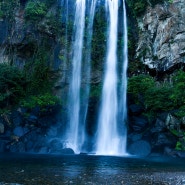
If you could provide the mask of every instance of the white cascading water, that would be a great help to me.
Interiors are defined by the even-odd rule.
[[[85,142],[86,134],[85,126],[87,113],[89,96],[90,88],[90,83],[91,65],[91,48],[93,31],[93,27],[94,19],[96,4],[97,0],[88,0],[89,6],[90,4],[90,10],[89,8],[87,15],[88,13],[88,23],[86,32],[87,36],[86,45],[86,50],[84,66],[83,71],[84,69],[84,74],[83,78],[85,79],[85,83],[84,86],[85,86],[83,91],[82,102],[83,107],[82,108],[82,116],[81,121],[83,125],[83,129],[81,135],[82,139],[82,143],[84,143]],[[84,148],[83,151],[85,152]]]
[[[100,114],[98,122],[97,141],[96,155],[119,155],[121,151],[120,150],[120,138],[117,129],[117,114],[118,110],[117,89],[117,48],[118,28],[117,30],[118,24],[118,0],[106,0],[106,5],[109,12],[109,17],[108,44],[108,51],[106,61],[105,75],[104,80],[102,94],[102,101],[100,109]]]
[[[120,96],[121,94],[120,101],[121,99],[120,103],[119,118],[120,122],[122,122],[121,132],[122,140],[122,147],[121,147],[124,154],[126,154],[126,150],[127,134],[126,124],[127,120],[127,77],[128,59],[128,39],[127,22],[126,11],[125,0],[123,0],[123,24],[124,28],[123,37],[124,42],[123,51],[123,65],[122,72],[121,87]]]
[[[67,136],[66,141],[67,139],[66,147],[72,148],[75,152],[75,153],[79,153],[80,151],[81,136],[79,133],[82,129],[80,125],[80,97],[81,77],[81,68],[82,58],[83,40],[84,36],[85,16],[86,0],[76,0],[75,20],[74,25],[75,32],[74,39],[73,47],[72,72],[72,77],[70,85],[69,94],[69,123],[67,132]]]
[[[118,34],[118,8],[119,0],[106,0],[107,16],[109,20],[107,38],[108,36],[106,62],[102,94],[102,100],[100,109],[100,113],[98,121],[97,132],[96,149],[95,151],[97,155],[126,155],[126,137],[127,131],[126,127],[127,113],[127,100],[126,96],[127,88],[127,77],[128,55],[128,50],[127,46],[128,42],[127,33],[127,25],[125,0],[123,0],[123,17],[124,33],[123,37],[124,41],[123,52],[123,63],[121,83],[121,87],[118,89],[117,56]],[[74,40],[72,50],[73,51],[71,80],[69,90],[69,105],[68,109],[69,115],[69,119],[68,128],[66,132],[66,147],[72,148],[75,153],[80,153],[86,138],[86,116],[87,112],[90,87],[90,83],[91,63],[90,65],[91,57],[91,46],[96,5],[99,1],[95,0],[76,0],[76,5],[74,27]],[[86,41],[84,44],[85,17],[86,7],[91,7],[87,10],[88,22],[86,30]],[[83,48],[85,47],[84,63],[82,67]],[[81,93],[81,88],[83,88],[83,95],[80,99]],[[86,79],[83,84],[82,78]]]

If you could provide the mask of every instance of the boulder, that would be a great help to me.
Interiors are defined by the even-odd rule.
[[[151,129],[151,131],[150,129],[151,133],[157,133],[162,132],[167,130],[166,126],[164,122],[158,118],[157,117],[155,124]]]
[[[141,132],[146,129],[147,125],[148,125],[148,121],[146,117],[142,116],[137,116],[139,117],[134,116],[132,118],[131,116],[130,122],[130,126],[133,130],[137,132]]]
[[[165,151],[165,154],[171,157],[174,157],[185,158],[185,151],[175,150],[168,147],[166,147],[164,151]]]
[[[168,115],[165,122],[166,127],[170,130],[175,130],[179,131],[180,129],[180,124],[181,124],[179,120],[170,114],[168,114]]]
[[[142,136],[142,134],[135,134],[133,133],[128,135],[128,139],[132,141],[133,142],[137,142],[135,141],[141,140]]]
[[[132,116],[133,115],[137,116],[141,114],[144,110],[142,106],[134,104],[133,104],[129,106],[129,112]]]
[[[49,144],[49,153],[62,154],[74,154],[74,151],[70,148],[65,148],[64,144],[62,140],[58,138],[54,138],[56,139],[51,140]]]
[[[65,148],[61,150],[60,149],[60,154],[67,155],[71,155],[75,154],[73,150],[70,148]]]
[[[15,127],[14,131],[13,129],[13,134],[19,137],[21,137],[26,134],[29,130],[26,128],[19,126],[17,127]]]
[[[128,147],[128,152],[132,155],[134,155],[142,157],[148,156],[151,152],[151,147],[149,143],[150,142],[148,142],[144,140],[141,140],[137,141],[131,144],[129,148]]]
[[[178,138],[169,132],[159,132],[161,133],[156,133],[152,135],[151,136],[151,141],[152,151],[155,152],[163,154],[164,152],[164,148],[167,147],[171,148],[175,148]]]

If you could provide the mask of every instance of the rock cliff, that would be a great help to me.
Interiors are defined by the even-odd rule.
[[[139,39],[136,52],[136,56],[146,65],[150,68],[160,72],[167,71],[180,65],[184,65],[185,61],[185,0],[174,0],[172,3],[166,2],[162,4],[158,4],[154,7],[148,7],[145,13],[142,17],[138,18],[139,35]]]

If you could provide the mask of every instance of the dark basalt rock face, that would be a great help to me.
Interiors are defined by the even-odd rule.
[[[67,153],[67,151],[63,151],[64,145],[58,148],[59,145],[54,142],[50,142],[50,138],[59,137],[58,132],[52,132],[51,136],[51,130],[60,130],[57,125],[59,119],[58,114],[59,116],[60,106],[51,106],[47,109],[38,111],[38,112],[28,112],[24,109],[19,108],[18,110],[11,113],[5,115],[0,118],[0,152],[10,152],[23,153],[27,152],[36,153]],[[62,151],[56,151],[61,149]],[[68,153],[73,153],[69,151]]]

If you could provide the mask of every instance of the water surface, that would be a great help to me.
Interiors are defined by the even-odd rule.
[[[180,184],[185,184],[185,162],[184,160],[156,158],[145,159],[131,158],[120,157],[102,156],[73,155],[64,156],[54,155],[32,155],[0,154],[0,185],[2,185],[10,183],[14,183],[28,185],[44,185],[83,184],[94,184],[96,185],[105,184],[109,185],[110,184],[140,185],[151,184],[165,185],[169,184],[174,185]]]

